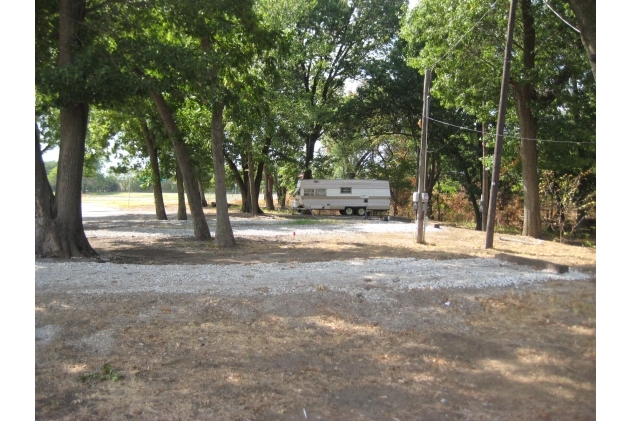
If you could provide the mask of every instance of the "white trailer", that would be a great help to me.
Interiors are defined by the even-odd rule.
[[[389,211],[391,198],[389,182],[388,180],[333,179],[320,180],[314,179],[307,180],[299,180],[294,195],[293,208],[299,210],[337,210],[344,215],[353,215],[365,216],[367,211]]]

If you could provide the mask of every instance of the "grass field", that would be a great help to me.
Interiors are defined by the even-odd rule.
[[[96,204],[106,207],[113,207],[121,209],[152,206],[154,205],[154,200],[153,193],[149,192],[117,192],[115,193],[84,193],[82,196],[82,202]],[[163,199],[166,206],[176,206],[178,203],[177,193],[163,193]],[[232,204],[241,204],[241,194],[228,194],[228,202]],[[214,193],[206,193],[206,199],[208,202],[215,201],[215,197]]]

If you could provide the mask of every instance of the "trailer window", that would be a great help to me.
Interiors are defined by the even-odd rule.
[[[304,196],[326,196],[326,190],[324,189],[305,189],[304,192]]]
[[[352,194],[352,188],[350,187],[341,187],[340,193],[343,194]]]

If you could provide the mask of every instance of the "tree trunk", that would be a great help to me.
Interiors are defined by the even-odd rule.
[[[315,144],[322,134],[322,128],[320,124],[316,124],[313,131],[306,135],[306,141],[305,164],[305,169],[303,175],[303,179],[312,179],[312,172],[311,165],[313,161],[314,157],[315,148]]]
[[[520,131],[522,138],[520,148],[520,153],[522,168],[522,178],[524,193],[524,211],[522,235],[537,238],[541,237],[541,223],[539,193],[539,187],[537,169],[537,147],[535,139],[536,137],[536,121],[528,104],[531,94],[532,85],[521,85],[515,87],[515,94],[517,106],[517,113],[520,126]]]
[[[55,221],[55,198],[53,194],[52,189],[46,175],[46,171],[41,151],[39,136],[39,131],[36,124],[35,131],[35,255],[41,257],[60,257],[62,252]]]
[[[187,212],[186,208],[184,187],[183,182],[183,178],[181,174],[181,171],[178,164],[176,158],[176,182],[178,194],[178,203],[177,220],[187,220]]]
[[[255,199],[254,201],[256,205],[256,211],[259,215],[264,213],[259,206],[258,202],[258,198],[260,195],[261,190],[261,186],[264,180],[263,176],[265,164],[263,160],[258,163],[255,176],[254,183]],[[261,155],[265,157],[268,156],[271,143],[271,137],[267,137],[261,151]]]
[[[280,177],[276,173],[275,180],[277,196],[277,199],[279,206],[282,210],[286,209],[287,188],[281,184],[281,182]]]
[[[56,208],[57,212],[56,223],[60,238],[63,257],[86,256],[96,256],[97,254],[90,245],[83,229],[81,205],[82,179],[89,106],[84,103],[60,109],[60,150],[58,164],[58,172],[56,188]]]
[[[581,40],[586,51],[593,73],[595,79],[596,77],[596,0],[566,0],[577,19],[579,29],[581,36]]]
[[[150,160],[155,208],[156,212],[156,216],[158,220],[168,220],[166,213],[161,185],[161,181],[157,151],[149,129],[144,119],[140,118],[141,126],[145,143]]]
[[[265,193],[265,201],[266,205],[265,205],[268,210],[273,210],[275,209],[274,205],[273,194],[274,178],[272,174],[268,169],[266,164],[264,167]]]
[[[249,200],[248,185],[244,181],[242,176],[237,166],[225,152],[223,156],[227,162],[239,189],[241,196],[241,201],[242,205],[240,211],[244,213],[249,212],[248,204]]]
[[[217,104],[213,109],[212,116],[211,131],[212,147],[215,181],[216,211],[217,215],[216,226],[216,236],[217,246],[222,247],[231,247],[236,246],[236,241],[234,237],[229,218],[228,205],[226,187],[223,148],[223,104]]]
[[[537,238],[541,237],[541,221],[539,197],[539,186],[537,170],[537,146],[535,141],[537,132],[537,122],[532,111],[531,107],[536,98],[536,93],[531,83],[514,83],[514,95],[522,140],[521,141],[520,153],[522,168],[522,179],[524,191],[524,222],[522,235]],[[521,0],[523,32],[524,66],[526,70],[534,70],[535,64],[535,39],[534,20],[530,11],[531,0]]]
[[[203,207],[207,207],[208,205],[208,203],[205,197],[205,193],[203,184],[200,177],[196,177],[199,191],[200,197],[201,202]]]
[[[241,194],[242,201],[241,212],[246,213],[251,213],[252,209],[251,205],[252,201],[249,177],[249,166],[250,164],[253,168],[255,164],[247,162],[243,163],[244,171],[244,175],[241,174],[236,164],[232,161],[228,155],[224,153],[224,157],[227,161],[229,167],[236,181]],[[259,197],[261,184],[263,179],[264,162],[262,161],[257,165],[254,180],[254,201],[256,204],[256,213],[263,214],[263,210],[259,207],[257,198]],[[261,152],[262,156],[267,156],[269,154],[269,150],[272,138],[267,138]],[[248,152],[246,152],[247,157]]]
[[[248,139],[247,153],[248,169],[249,203],[249,209],[251,217],[255,217],[257,213],[258,203],[258,197],[255,186],[254,181],[255,176],[254,172],[254,168],[252,152],[252,140],[250,136]]]
[[[152,97],[167,131],[174,148],[178,165],[180,169],[186,190],[189,207],[193,218],[194,237],[198,240],[212,240],[199,195],[194,193],[197,189],[190,157],[171,112],[162,94],[151,90],[151,97]]]
[[[60,109],[60,139],[57,182],[54,200],[48,195],[46,187],[41,185],[43,181],[40,174],[39,205],[36,198],[36,216],[41,211],[39,219],[39,233],[36,237],[36,249],[43,255],[64,257],[85,256],[96,256],[97,254],[90,245],[85,234],[82,222],[81,201],[81,187],[89,107],[87,103],[76,102]],[[59,19],[59,49],[58,64],[61,69],[73,66],[75,50],[79,48],[77,32],[79,24],[85,19],[85,0],[61,0]],[[54,221],[54,225],[49,219],[43,214],[48,214]],[[49,214],[51,203],[54,211]],[[52,234],[53,225],[56,230],[56,234]]]

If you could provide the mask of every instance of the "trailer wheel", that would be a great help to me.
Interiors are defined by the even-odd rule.
[[[357,215],[361,216],[365,216],[366,212],[366,209],[362,207],[363,208],[358,208],[357,211]]]
[[[353,214],[353,209],[349,207],[346,207],[344,210],[344,214],[348,216],[354,215]]]

